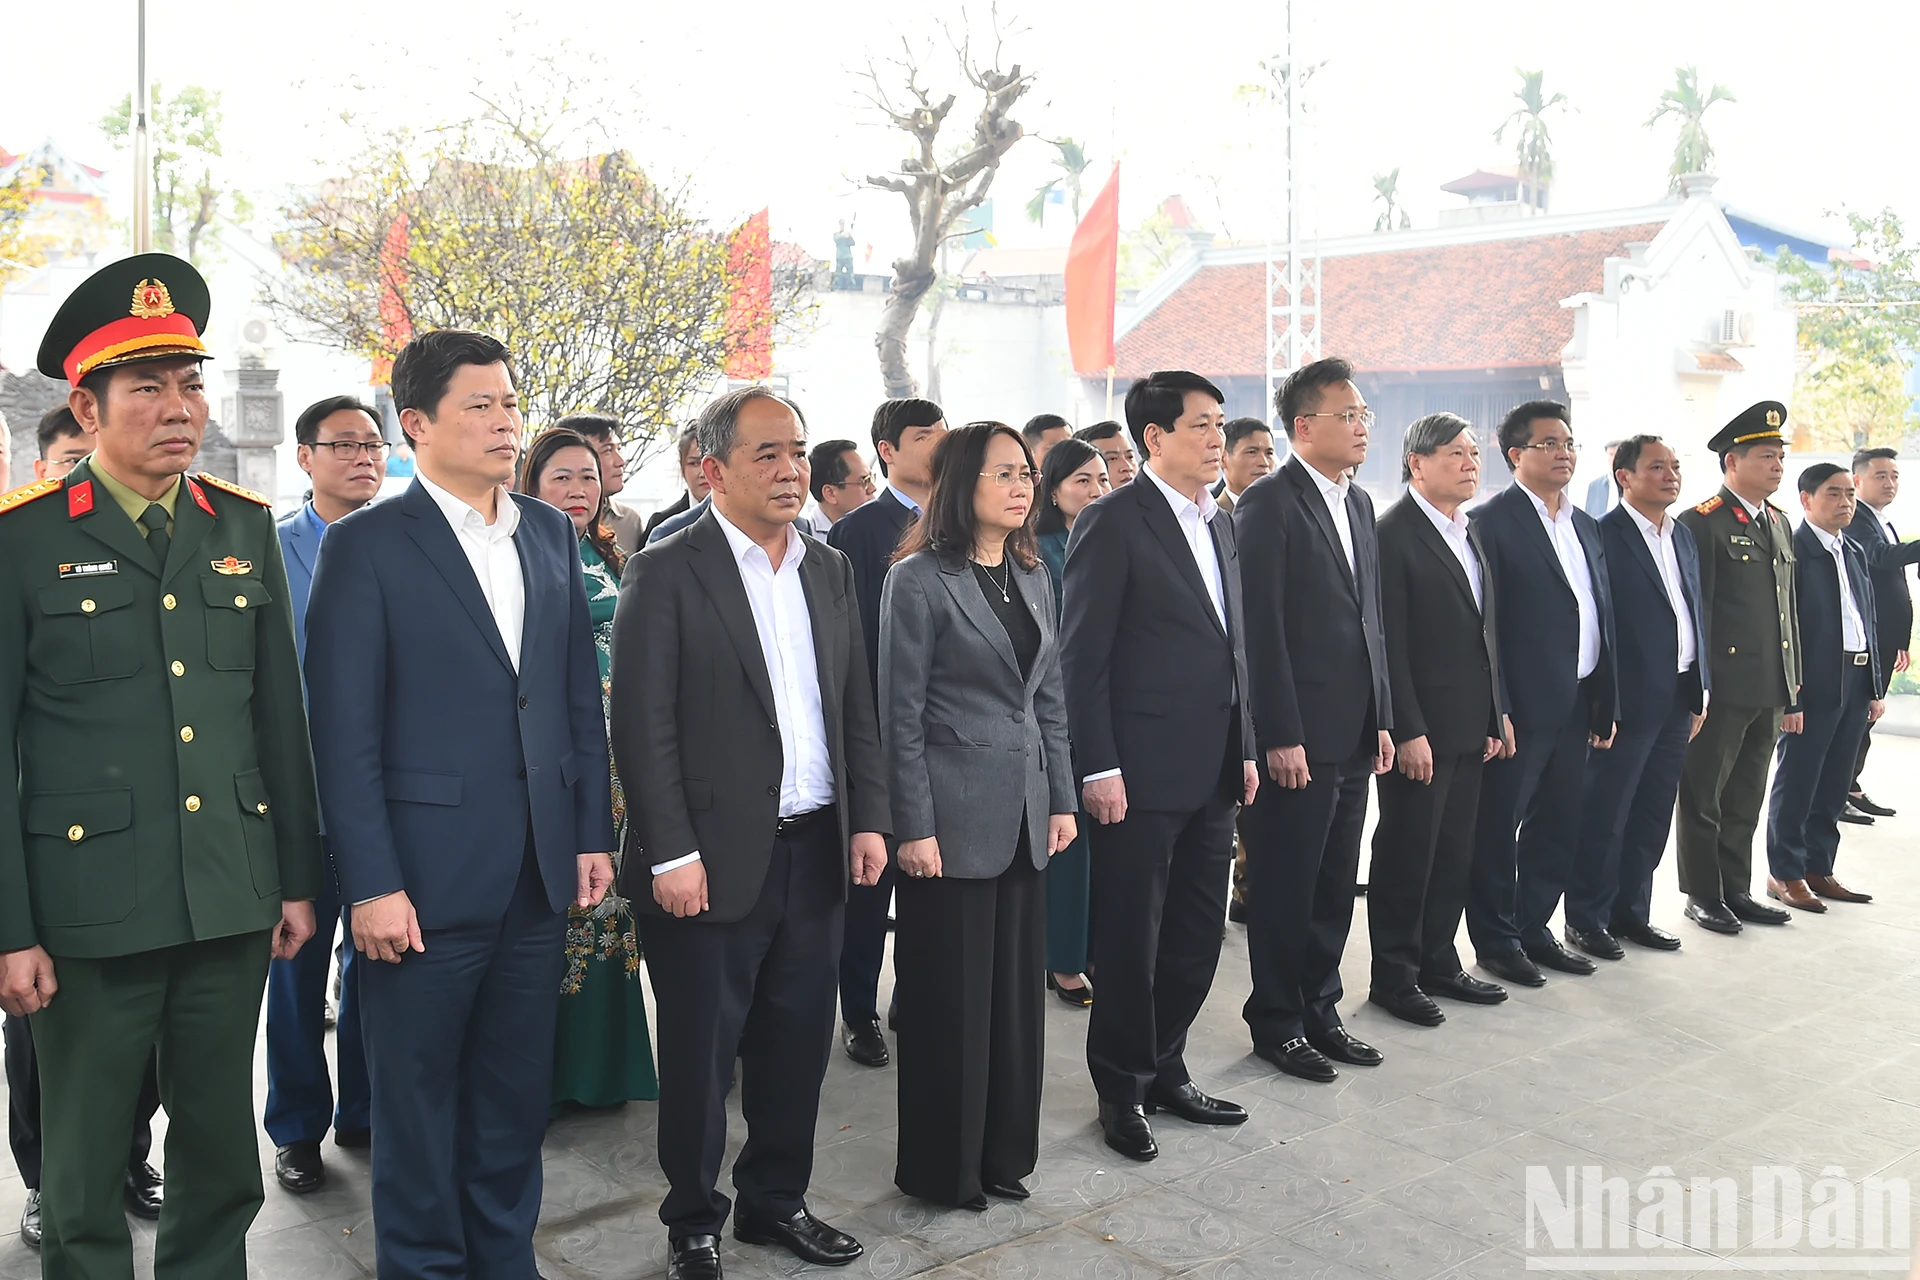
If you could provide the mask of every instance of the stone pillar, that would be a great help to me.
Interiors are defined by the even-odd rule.
[[[272,498],[277,496],[277,469],[276,450],[285,435],[284,394],[277,388],[278,370],[263,367],[261,362],[243,357],[240,367],[230,371],[231,393],[223,402],[222,420],[236,450],[235,482]]]

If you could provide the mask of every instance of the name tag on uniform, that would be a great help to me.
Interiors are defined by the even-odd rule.
[[[1742,535],[1732,535],[1729,540],[1732,545],[1749,547],[1753,547],[1757,545],[1752,539]]]
[[[63,563],[58,566],[58,576],[63,579],[118,574],[117,560],[108,560],[97,562]]]

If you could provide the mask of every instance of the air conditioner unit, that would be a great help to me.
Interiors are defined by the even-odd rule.
[[[1725,308],[1721,311],[1714,340],[1721,346],[1752,346],[1757,326],[1757,315],[1750,309]]]

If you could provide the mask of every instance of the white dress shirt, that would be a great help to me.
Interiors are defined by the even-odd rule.
[[[1867,649],[1866,630],[1852,589],[1843,547],[1844,535],[1828,533],[1810,522],[1806,525],[1834,558],[1838,574],[1843,648],[1850,652],[1863,652]]]
[[[1480,564],[1469,539],[1469,522],[1464,509],[1458,509],[1452,518],[1445,516],[1415,489],[1409,486],[1408,491],[1419,507],[1427,516],[1461,565],[1469,582],[1473,599],[1477,607],[1484,613],[1483,587]]]
[[[495,621],[502,642],[517,674],[524,630],[526,593],[521,562],[513,539],[520,521],[520,508],[504,487],[497,491],[496,519],[490,525],[479,510],[432,481],[424,470],[416,470],[416,479],[446,518],[471,567]]]
[[[1641,534],[1656,564],[1675,618],[1678,645],[1677,671],[1683,673],[1692,668],[1697,660],[1697,646],[1692,616],[1686,598],[1673,535],[1676,526],[1673,518],[1662,513],[1662,524],[1656,525],[1630,504],[1625,504],[1630,515]]]
[[[1873,507],[1869,504],[1862,504],[1871,512],[1878,523],[1887,542],[1897,546],[1900,540],[1894,527],[1881,509]]]
[[[1601,623],[1588,562],[1574,522],[1574,505],[1562,491],[1557,518],[1549,513],[1543,499],[1522,484],[1522,490],[1535,508],[1576,599],[1579,623],[1577,679],[1586,679],[1597,666],[1601,644]]]
[[[1328,509],[1347,563],[1350,575],[1355,573],[1354,547],[1347,505],[1349,482],[1343,471],[1341,482],[1330,481],[1314,467],[1302,462],[1302,467],[1312,479]]]
[[[755,541],[724,517],[716,504],[711,510],[736,560],[752,613],[772,691],[783,760],[778,813],[784,819],[834,804],[836,796],[827,741],[812,624],[800,571],[806,552],[805,542],[790,525],[787,531],[786,550],[778,567]],[[650,868],[655,876],[699,859],[698,850]]]

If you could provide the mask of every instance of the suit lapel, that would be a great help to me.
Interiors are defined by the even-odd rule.
[[[1342,569],[1349,588],[1357,596],[1358,588],[1354,571],[1348,567],[1346,553],[1334,526],[1332,516],[1313,476],[1309,475],[1306,466],[1293,456],[1286,465],[1287,473],[1299,494],[1301,501],[1327,541],[1336,563]],[[1350,491],[1347,497],[1350,533],[1358,526],[1352,506],[1352,495]],[[1355,568],[1359,562],[1359,547],[1357,537],[1355,543]]]
[[[216,518],[200,505],[205,496],[189,477],[182,476],[177,497],[167,561],[162,574],[162,584],[170,582],[195,560],[206,537],[214,528]]]
[[[434,500],[416,480],[401,497],[403,512],[412,518],[407,532],[456,596],[497,658],[511,670],[515,668],[501,638],[498,625],[482,591],[472,566],[444,514]]]
[[[1017,657],[1004,627],[991,609],[970,564],[964,564],[955,570],[942,562],[941,581],[969,621],[1006,663],[1016,676],[1020,675]],[[1011,560],[1005,560],[1002,566],[1019,577]]]
[[[828,551],[822,547],[806,546],[799,569],[810,621],[823,720],[830,747],[838,741],[839,681],[835,661],[837,650],[834,640],[833,621],[837,613],[833,576],[827,559]]]
[[[1550,538],[1533,503],[1533,497],[1516,481],[1512,486],[1517,515],[1525,531],[1523,535],[1544,559],[1557,579],[1572,593],[1572,586]],[[1562,503],[1569,501],[1563,491],[1561,498]]]
[[[66,489],[70,491],[83,483],[91,483],[92,509],[73,519],[88,534],[118,553],[122,559],[120,567],[123,571],[130,567],[156,577],[160,575],[153,561],[152,551],[144,536],[93,474],[90,459],[77,465],[67,480]],[[190,501],[183,492],[181,501]]]
[[[1666,584],[1643,532],[1630,514],[1619,520],[1620,527],[1626,536],[1634,559],[1644,573],[1648,575],[1659,590],[1660,599],[1667,599]],[[1614,513],[1609,512],[1606,520],[1616,520]],[[1676,562],[1679,554],[1677,543],[1675,548]],[[1674,533],[1670,531],[1663,536],[1672,537]],[[1624,505],[1615,511],[1622,511],[1626,509]]]
[[[739,567],[733,557],[732,549],[710,508],[688,530],[688,544],[700,553],[691,560],[692,569],[710,598],[749,681],[771,721],[777,720],[769,673]]]
[[[1043,655],[1054,642],[1054,627],[1049,623],[1049,611],[1053,604],[1051,581],[1043,567],[1037,572],[1021,572],[1016,568],[1014,576],[1019,598],[1023,597],[1041,635],[1041,644],[1030,669],[1025,678],[1025,690],[1030,696],[1039,683],[1044,667]]]
[[[524,617],[530,623],[536,619],[551,617],[565,618],[567,614],[567,591],[573,566],[562,561],[556,564],[549,548],[537,544],[531,536],[526,536],[525,513],[522,509],[522,523],[513,540],[520,561],[524,586]],[[541,630],[531,625],[523,625],[519,668],[524,670],[537,660],[532,647]],[[519,502],[518,498],[508,494],[505,500]]]
[[[1403,501],[1413,506],[1407,515],[1414,527],[1416,538],[1424,548],[1440,562],[1469,605],[1478,613],[1480,608],[1473,596],[1471,583],[1464,568],[1450,546],[1424,510],[1419,508],[1410,494]],[[1478,527],[1469,522],[1467,533],[1469,545],[1484,567],[1485,558],[1480,549]]]
[[[317,541],[304,503],[293,519],[288,541],[294,556],[310,579],[313,572],[317,550]]]
[[[1179,574],[1198,598],[1206,616],[1224,639],[1227,633],[1215,608],[1193,554],[1168,501],[1152,478],[1141,476],[1145,483],[1136,493],[1137,502],[1144,512],[1146,523],[1160,541]]]

